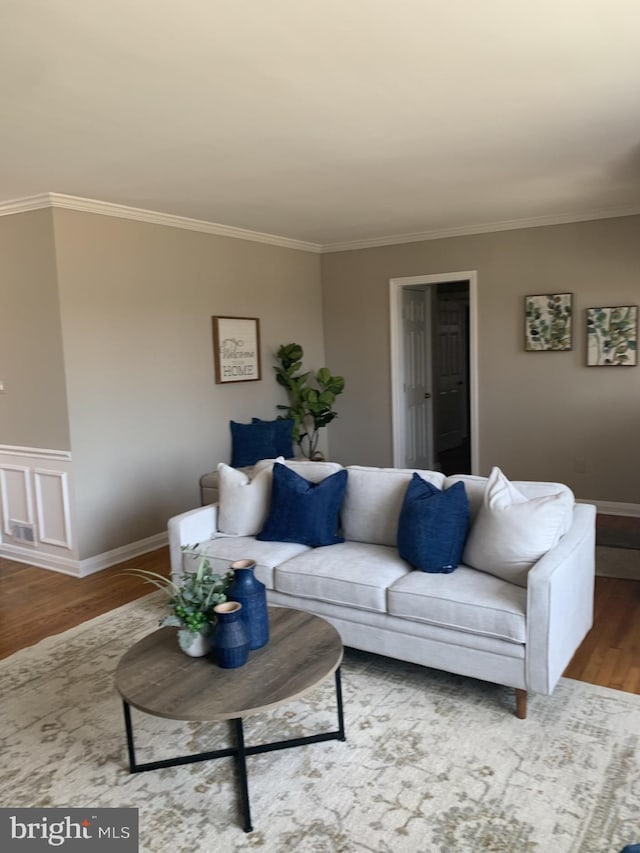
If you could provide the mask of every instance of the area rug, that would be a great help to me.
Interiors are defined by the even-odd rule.
[[[232,758],[133,775],[128,772],[121,702],[112,685],[117,660],[132,643],[155,628],[161,609],[158,592],[0,661],[3,750],[0,787],[2,807],[134,807],[139,810],[141,851],[344,853],[502,853],[616,853],[627,843],[640,841],[640,697],[563,678],[552,697],[530,696],[528,720],[514,717],[512,690],[372,655],[347,650],[342,670],[347,742],[332,741],[250,757],[248,765],[254,832],[243,833]],[[247,743],[301,736],[335,727],[335,701],[333,679],[305,697],[246,721]],[[192,724],[154,718],[133,710],[139,761],[223,747],[229,743],[229,724]]]

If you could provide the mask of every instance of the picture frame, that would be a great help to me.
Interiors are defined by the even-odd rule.
[[[525,352],[555,351],[570,351],[572,347],[572,337],[573,293],[549,293],[525,296]]]
[[[637,366],[638,306],[622,306],[600,307],[588,308],[586,312],[587,366]]]
[[[212,316],[215,378],[216,384],[223,384],[261,380],[260,333],[258,318],[223,316]]]

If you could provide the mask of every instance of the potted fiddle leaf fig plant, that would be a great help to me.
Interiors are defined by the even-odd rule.
[[[277,382],[287,390],[290,405],[278,405],[277,408],[285,412],[279,419],[293,419],[292,439],[299,445],[302,454],[309,459],[316,457],[320,430],[325,427],[339,415],[333,408],[337,396],[343,392],[346,380],[341,376],[332,374],[325,366],[314,373],[311,371],[301,372],[304,353],[303,349],[297,342],[279,346],[276,357],[279,363],[274,367]]]
[[[221,575],[213,571],[209,561],[205,556],[201,561],[196,572],[184,572],[178,583],[156,572],[139,569],[133,569],[124,573],[144,578],[169,596],[165,606],[170,611],[160,619],[160,625],[178,627],[178,642],[181,649],[191,656],[201,656],[209,652],[208,637],[216,621],[215,606],[227,600],[226,592],[233,579],[233,570]]]

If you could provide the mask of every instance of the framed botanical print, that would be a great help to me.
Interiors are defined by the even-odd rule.
[[[587,309],[586,325],[587,335],[587,366],[635,366],[637,362],[638,306],[616,306],[614,307],[597,307]]]
[[[572,293],[552,293],[545,294],[525,296],[525,351],[529,352],[544,351],[567,351],[572,349]]]

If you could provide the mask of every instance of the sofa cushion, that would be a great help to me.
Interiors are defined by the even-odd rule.
[[[231,563],[243,559],[250,559],[256,562],[256,577],[270,589],[274,589],[274,567],[308,550],[307,546],[296,543],[272,542],[261,542],[252,537],[229,537],[221,536],[205,542],[201,543],[196,548],[183,551],[183,567],[185,571],[195,571],[204,555],[210,560],[213,570],[222,575],[228,570]]]
[[[396,548],[361,543],[345,542],[339,544],[306,552],[277,566],[274,575],[274,584],[276,591],[304,598],[324,601],[371,611],[387,612],[387,589],[392,583],[410,573],[410,567],[398,554]]]
[[[541,557],[557,544],[570,525],[574,503],[572,493],[568,489],[552,494],[527,499],[505,476],[496,466],[488,479],[482,504],[468,536],[463,556],[464,562],[470,566],[522,586],[526,586],[528,571]]]
[[[412,572],[395,582],[388,590],[388,610],[391,615],[475,634],[501,639],[516,643],[526,643],[526,590],[508,582],[461,564],[453,574],[431,574],[420,572]]]
[[[468,528],[469,506],[463,483],[457,483],[444,492],[414,473],[407,489],[400,514],[398,527],[397,542],[399,554],[415,568],[428,572],[452,573],[460,562]]]
[[[293,449],[292,434],[294,423],[294,419],[277,419],[270,421],[265,421],[254,417],[251,423],[266,423],[271,425],[273,432],[273,456],[282,456],[286,458],[294,456]]]
[[[348,466],[349,476],[342,512],[342,527],[345,540],[391,546],[396,547],[399,516],[407,488],[415,469],[380,468],[359,466]],[[418,473],[424,480],[441,489],[445,478],[440,472],[418,471]]]
[[[255,535],[262,529],[269,510],[272,479],[272,472],[274,461],[282,462],[285,458],[281,457],[277,460],[261,460],[251,469],[253,476],[222,463],[218,465],[219,508],[218,521],[218,530],[225,534],[245,536]]]
[[[342,537],[338,535],[339,515],[347,480],[347,470],[341,469],[318,483],[312,483],[281,463],[274,463],[273,471],[270,509],[264,526],[257,536],[258,540],[296,542],[313,547],[317,547],[335,544],[343,541]]]
[[[325,479],[329,476],[339,471],[344,470],[342,465],[336,462],[303,460],[294,459],[290,460],[285,460],[283,464],[290,470],[293,471],[313,483],[318,483]]]

